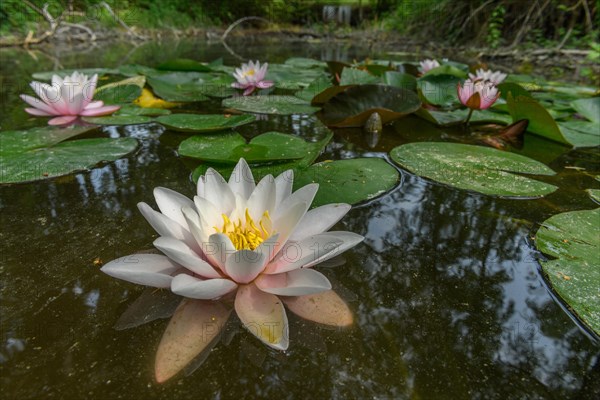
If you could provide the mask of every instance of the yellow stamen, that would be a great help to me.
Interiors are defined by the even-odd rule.
[[[254,69],[250,69],[250,70],[245,71],[244,76],[253,76],[255,74],[255,70]]]
[[[264,225],[265,221],[268,221],[270,226],[270,217],[268,211],[265,211],[259,223],[260,229],[255,223],[249,213],[248,208],[245,211],[245,219],[244,223],[240,218],[236,223],[232,222],[226,214],[221,214],[224,222],[222,228],[214,227],[215,230],[219,233],[223,233],[227,235],[237,250],[247,249],[254,250],[270,235]]]

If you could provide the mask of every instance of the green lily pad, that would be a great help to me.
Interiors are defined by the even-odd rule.
[[[136,115],[149,116],[154,116],[167,115],[171,114],[171,111],[167,109],[141,107],[133,104],[129,104],[127,105],[121,105],[121,108],[116,112],[112,115],[115,116],[125,115],[132,116]]]
[[[154,121],[154,119],[150,117],[142,115],[111,115],[113,116],[97,117],[87,117],[81,118],[86,122],[94,124],[103,125],[132,125],[149,123]]]
[[[146,81],[145,76],[135,76],[123,80],[105,85],[96,89],[94,96],[94,100],[101,100],[107,104],[115,104],[128,103],[132,102],[140,96]]]
[[[552,287],[558,295],[567,305],[570,311],[576,314],[583,323],[600,335],[600,298],[599,294],[600,280],[600,208],[593,210],[576,211],[563,213],[554,216],[543,222],[536,236],[536,243],[539,250],[555,259],[539,262]]]
[[[504,82],[496,86],[500,92],[501,98],[506,100],[510,93],[514,99],[520,96],[532,97],[532,95],[522,86],[516,83],[508,82]]]
[[[74,140],[65,141],[65,140],[89,130],[89,127],[64,129],[38,128],[26,131],[8,131],[0,133],[0,184],[32,181],[65,175],[90,168],[103,161],[113,161],[134,150],[137,146],[137,141],[132,138],[121,138],[115,139],[101,138]]]
[[[276,95],[260,96],[241,96],[225,99],[222,103],[222,107],[230,108],[246,112],[264,114],[288,115],[297,114],[312,114],[320,109],[316,107],[312,107],[308,102],[294,96]]]
[[[438,75],[454,76],[454,77],[459,79],[463,79],[467,78],[468,74],[466,70],[459,68],[454,65],[445,64],[438,67],[431,69],[424,74],[422,79],[425,77],[430,77]]]
[[[255,117],[247,114],[243,115],[235,115],[229,116],[218,114],[173,114],[158,117],[156,121],[171,129],[184,132],[210,132],[228,129],[251,123],[255,121]]]
[[[120,72],[118,70],[109,68],[82,68],[78,69],[66,69],[60,70],[39,72],[32,74],[33,79],[41,80],[50,81],[53,75],[57,75],[63,78],[68,75],[72,75],[76,71],[86,75],[89,77],[93,76],[94,74],[98,74],[99,76],[107,74],[117,74]]]
[[[411,91],[395,87],[383,85],[358,85],[350,88],[332,98],[323,107],[323,120],[328,126],[341,127],[362,127],[373,112],[379,113],[384,124],[416,111],[420,108],[421,103],[417,95]]]
[[[200,159],[209,162],[229,164],[236,164],[241,157],[251,164],[257,164],[269,162],[278,162],[304,158],[308,147],[306,141],[296,136],[277,132],[270,132],[264,133],[252,139],[249,143],[238,133],[233,132],[227,134],[213,135],[197,135],[183,141],[179,147],[179,154],[183,156]]]
[[[413,76],[409,74],[395,71],[386,71],[383,77],[383,82],[388,85],[397,87],[409,90],[417,90],[417,79]]]
[[[539,162],[520,155],[490,148],[463,144],[435,142],[408,143],[395,148],[390,153],[392,160],[417,175],[458,188],[495,196],[524,197],[530,198],[543,196],[556,190],[555,186],[534,179],[521,174],[542,175],[554,175],[554,171]]]
[[[157,67],[158,70],[175,71],[186,71],[205,72],[209,72],[213,70],[210,67],[199,62],[194,60],[188,59],[175,59],[164,62]]]
[[[594,98],[581,99],[573,101],[570,104],[578,113],[593,122],[600,123],[600,97],[592,97]]]
[[[417,80],[417,84],[420,92],[427,102],[434,105],[447,106],[458,103],[457,84],[462,80],[454,75],[442,74],[427,74]]]
[[[549,113],[534,99],[530,97],[520,95],[514,98],[510,93],[507,98],[507,105],[514,122],[526,118],[529,122],[528,131],[532,132],[557,142],[569,145],[571,144],[563,135],[557,124]]]
[[[333,86],[331,82],[331,79],[325,76],[321,76],[309,84],[309,86],[295,93],[294,96],[299,98],[309,103],[320,93]]]
[[[324,69],[328,67],[326,62],[309,58],[297,57],[293,57],[287,59],[283,64],[289,65],[295,68],[301,69],[312,68],[320,68]]]
[[[320,68],[299,68],[290,64],[269,64],[268,70],[265,79],[274,82],[277,88],[291,90],[298,90],[308,86],[313,81],[319,77],[326,75],[325,70]]]
[[[448,126],[461,124],[465,121],[468,114],[468,109],[462,109],[450,111],[435,111],[422,108],[421,107],[416,114],[420,117],[439,126]],[[488,110],[480,110],[478,111],[474,111],[470,120],[470,123],[478,123],[482,122],[498,123],[507,125],[511,123],[512,119],[509,115],[490,111]]]
[[[395,186],[399,179],[398,171],[383,159],[377,158],[357,158],[355,159],[320,162],[298,172],[294,182],[294,187],[298,188],[311,183],[319,183],[319,189],[312,205],[313,207],[333,203],[343,203],[354,204],[375,198],[386,192]]]
[[[349,67],[347,67],[342,70],[339,86],[352,85],[375,84],[381,81],[379,77],[373,75],[366,71]]]
[[[600,189],[586,189],[586,190],[589,195],[591,199],[600,204]]]
[[[600,146],[600,123],[596,122],[579,121],[572,120],[568,121],[565,121],[558,124],[562,133],[573,146],[577,148],[586,147],[591,147]]]
[[[176,72],[158,76],[148,77],[148,82],[156,95],[165,100],[175,102],[196,102],[209,100],[205,94],[206,90],[205,84],[202,78],[207,75],[196,72]]]

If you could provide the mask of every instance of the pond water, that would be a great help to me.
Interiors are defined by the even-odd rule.
[[[156,123],[126,127],[105,127],[86,135],[90,137],[134,137],[140,142],[140,149],[122,159],[89,172],[34,183],[0,186],[2,253],[0,271],[0,389],[4,399],[191,399],[267,398],[450,399],[591,399],[600,393],[600,351],[597,342],[579,326],[555,300],[542,277],[532,237],[540,223],[552,215],[565,211],[595,208],[583,189],[596,187],[592,178],[571,167],[583,167],[590,173],[600,173],[598,149],[564,153],[549,164],[558,174],[552,181],[561,189],[541,200],[500,199],[450,188],[402,171],[400,184],[391,192],[352,209],[336,228],[365,235],[365,242],[345,253],[346,264],[324,271],[355,314],[355,326],[345,330],[325,329],[290,314],[291,348],[285,353],[269,350],[243,329],[217,345],[203,364],[190,376],[181,375],[160,386],[153,380],[154,354],[168,320],[157,320],[133,329],[114,331],[114,323],[145,288],[110,278],[99,271],[99,264],[151,247],[156,234],[136,209],[139,201],[153,202],[152,188],[162,185],[192,197],[194,190],[188,161],[177,158],[177,146],[188,136],[168,131]],[[42,126],[46,121],[27,117],[17,96],[35,72],[55,69],[58,60],[63,68],[111,67],[126,63],[153,64],[180,56],[207,61],[223,56],[226,64],[236,65],[240,62],[220,45],[198,42],[148,43],[136,48],[122,43],[87,51],[61,53],[56,61],[38,53],[3,50],[0,77],[3,89],[0,122],[3,130]],[[385,156],[393,147],[412,141],[445,140],[447,133],[430,134],[412,116],[386,128],[376,145],[358,129],[339,129],[319,160]],[[245,56],[278,63],[292,56],[345,60],[377,55],[351,45],[268,44],[236,45],[231,48]],[[310,137],[315,116],[279,116],[262,120],[238,130],[248,138],[271,129]]]

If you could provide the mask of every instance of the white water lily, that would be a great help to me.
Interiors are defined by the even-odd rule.
[[[499,71],[485,70],[481,69],[477,69],[475,74],[469,73],[469,77],[471,81],[483,80],[484,81],[489,81],[495,85],[502,83],[508,75]]]
[[[440,63],[437,60],[433,59],[426,59],[424,60],[419,62],[420,68],[421,73],[425,73],[432,69],[439,67],[440,67]]]
[[[214,300],[235,293],[235,310],[246,328],[266,344],[276,349],[285,350],[289,346],[287,316],[280,296],[285,296],[286,302],[294,298],[326,292],[332,288],[329,280],[312,267],[339,254],[361,242],[363,237],[354,233],[341,231],[327,231],[349,211],[350,206],[346,204],[330,204],[308,210],[318,189],[318,184],[309,184],[292,193],[293,173],[291,169],[276,177],[267,175],[256,185],[248,164],[242,158],[235,168],[228,182],[214,169],[210,169],[198,180],[197,193],[193,200],[169,189],[157,188],[153,192],[160,212],[155,211],[145,203],[139,203],[139,209],[160,236],[153,243],[164,255],[138,254],[115,260],[105,265],[101,270],[109,275],[131,282],[161,288],[168,288],[177,294],[191,299]],[[290,306],[291,311],[297,310],[299,306]],[[321,296],[327,303],[329,296]],[[308,313],[318,313],[318,308]]]

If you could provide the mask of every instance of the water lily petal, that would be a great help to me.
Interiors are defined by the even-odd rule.
[[[341,238],[339,239],[334,235],[325,233],[311,236],[296,242],[288,241],[284,247],[277,253],[277,257],[266,267],[265,274],[277,274],[286,272],[310,265],[314,265],[315,261],[322,259],[331,252],[336,254],[340,254],[339,248],[344,242]]]
[[[156,187],[153,192],[157,204],[162,214],[177,222],[182,226],[186,226],[186,222],[181,210],[184,207],[193,207],[194,203],[187,197],[177,192],[167,188],[161,187]]]
[[[278,252],[285,244],[306,212],[309,206],[305,203],[296,203],[282,216],[275,220],[273,224],[275,232],[279,233],[279,242],[276,247],[275,251]]]
[[[199,179],[204,179],[204,197],[214,204],[219,204],[224,213],[228,213],[235,207],[235,197],[228,184],[218,172],[212,168],[209,168],[204,176]]]
[[[248,199],[247,205],[251,218],[255,221],[259,221],[265,211],[274,210],[276,199],[276,188],[273,176],[269,174],[262,178]]]
[[[305,203],[308,208],[314,199],[319,187],[318,183],[311,183],[297,190],[285,199],[284,199],[275,212],[271,217],[275,220],[289,212],[290,209],[296,204],[301,203]]]
[[[156,353],[155,370],[155,375],[157,382],[161,383],[171,378],[184,368],[202,352],[210,351],[217,343],[225,325],[229,318],[231,311],[218,302],[204,300],[184,299],[177,308],[162,337]]]
[[[138,203],[138,208],[142,214],[159,235],[168,237],[172,237],[183,241],[194,250],[199,250],[198,244],[189,230],[175,221],[169,218],[161,213],[154,210],[147,204],[143,202]]]
[[[222,276],[209,264],[205,261],[187,245],[179,240],[169,237],[160,237],[155,240],[153,244],[157,248],[170,258],[179,264],[185,267],[196,274],[206,278],[218,278]]]
[[[294,176],[293,170],[287,170],[282,173],[275,178],[276,193],[276,197],[275,210],[279,207],[282,201],[291,195],[292,191]]]
[[[345,216],[347,212],[351,209],[350,205],[343,203],[333,203],[318,207],[308,211],[304,216],[293,233],[288,240],[296,241],[300,240],[308,236],[324,232],[329,229]]]
[[[283,274],[273,275],[262,275],[257,278],[255,282],[256,286],[262,291],[280,296],[299,296],[319,293],[331,289],[331,284],[325,276],[316,270],[310,269],[298,269]]]
[[[24,109],[28,114],[36,116],[53,116],[54,114],[49,113],[45,111],[35,108],[30,108],[28,107]]]
[[[243,93],[244,96],[248,96],[248,95],[252,94],[252,93],[256,88],[257,87],[252,84],[247,87]]]
[[[171,290],[176,294],[186,297],[196,299],[210,300],[218,298],[236,289],[238,284],[228,279],[214,279],[202,280],[186,274],[179,274],[172,279],[171,286]]]
[[[97,84],[98,79],[98,75],[95,73],[89,81],[87,79],[84,74],[85,80],[82,84],[83,103],[82,107],[85,109],[89,109],[89,106],[92,102],[95,91]],[[93,106],[90,108],[97,108]],[[103,104],[102,105],[97,107],[101,107]]]
[[[362,242],[365,238],[363,236],[356,234],[352,232],[342,231],[330,231],[323,234],[332,237],[332,241],[336,241],[338,240],[342,242],[335,250],[324,253],[323,255],[312,261],[304,265],[304,268],[308,268],[315,265],[328,260],[340,254]]]
[[[256,83],[256,87],[260,89],[266,89],[271,87],[275,84],[274,83],[273,81],[266,80],[262,80]]]
[[[288,324],[287,316],[281,300],[277,296],[261,291],[253,284],[240,286],[237,293],[235,301],[235,308],[238,316],[246,328],[260,340],[266,344],[278,350],[287,350],[289,345]]]
[[[234,194],[240,194],[244,199],[248,199],[254,191],[256,187],[255,181],[252,173],[245,159],[241,158],[238,162],[231,174],[229,180],[228,184]]]
[[[209,235],[208,243],[201,243],[202,249],[211,264],[218,266],[222,271],[226,271],[225,264],[228,257],[236,252],[236,249],[227,235],[220,233]]]
[[[92,108],[87,108],[79,113],[79,115],[84,116],[102,116],[111,114],[120,109],[120,106],[112,105],[109,105],[100,107]]]
[[[286,297],[282,299],[289,310],[293,312],[302,318],[322,324],[337,327],[347,327],[353,324],[353,316],[347,304],[333,290],[329,290],[320,293],[295,297]]]
[[[254,251],[265,255],[266,259],[266,263],[270,262],[276,254],[276,250],[280,242],[278,232],[267,239],[257,247]]]
[[[66,116],[62,116],[53,118],[48,121],[48,124],[56,126],[57,125],[63,125],[68,124],[74,121],[79,117],[75,115],[68,115]]]
[[[194,196],[194,202],[197,211],[199,215],[201,224],[198,226],[207,233],[212,228],[214,233],[214,226],[221,226],[224,221],[222,217],[223,212],[214,204],[205,198],[198,196]]]
[[[85,110],[90,110],[96,108],[98,108],[104,106],[104,102],[100,100],[96,101],[94,101],[87,104],[87,106],[85,106]]]
[[[104,265],[101,269],[101,271],[113,277],[137,284],[161,288],[170,288],[172,279],[171,275],[181,268],[181,267],[172,261],[166,256],[154,254],[134,254],[129,256],[120,258],[112,261]]]
[[[240,284],[247,284],[256,278],[263,270],[265,266],[267,258],[266,254],[244,249],[236,252],[228,256],[225,265],[225,271],[234,281]]]
[[[45,103],[41,100],[31,96],[22,94],[21,96],[20,94],[21,99],[23,100],[36,109],[46,112],[49,115],[57,115],[56,111],[51,107]]]

